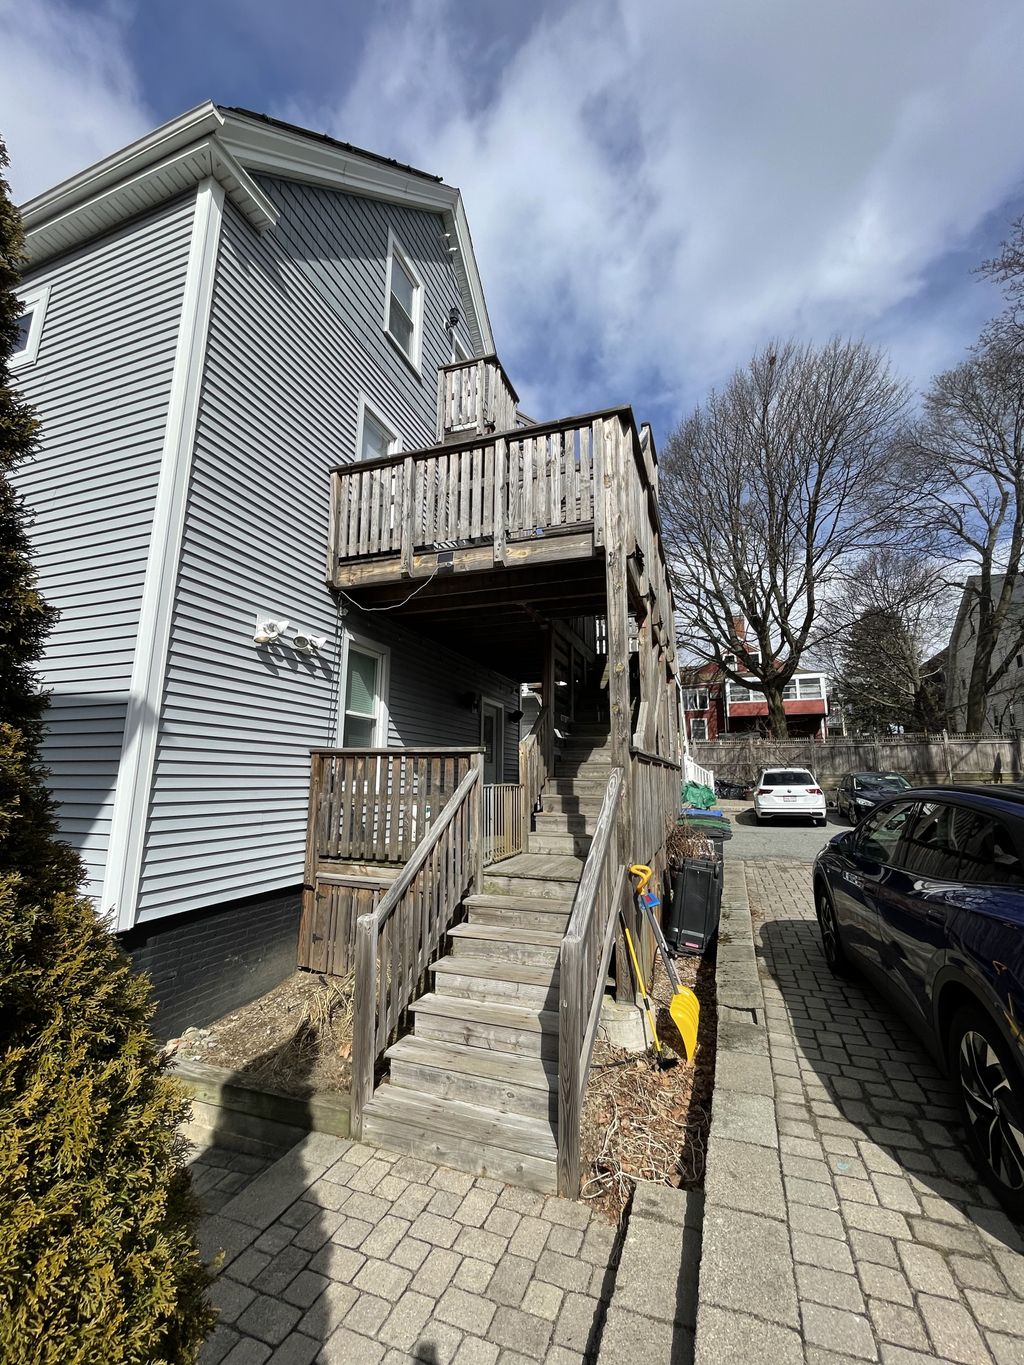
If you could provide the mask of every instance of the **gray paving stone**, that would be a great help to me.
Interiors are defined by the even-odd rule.
[[[879,1299],[869,1300],[869,1314],[874,1331],[880,1341],[893,1343],[908,1349],[927,1351],[930,1344],[921,1318],[914,1308]]]
[[[323,1274],[332,1280],[345,1283],[350,1282],[360,1270],[366,1259],[361,1253],[350,1248],[338,1245],[332,1242],[323,1247],[310,1261],[308,1269],[319,1274]]]
[[[307,1135],[284,1156],[257,1176],[225,1206],[222,1212],[224,1217],[262,1230],[269,1227],[336,1161],[342,1140],[326,1134],[313,1132]]]
[[[773,1078],[772,1064],[767,1057],[724,1050],[716,1060],[715,1082],[716,1094],[729,1090],[762,1095],[772,1097],[776,1092],[776,1084],[781,1081],[781,1077]],[[797,1081],[797,1093],[802,1093],[802,1088]]]
[[[978,1290],[967,1289],[966,1298],[977,1322],[983,1328],[1024,1338],[1024,1303]]]
[[[295,1326],[302,1315],[299,1309],[270,1296],[261,1294],[256,1297],[239,1316],[237,1323],[238,1329],[273,1346],[279,1344]]]
[[[820,1304],[857,1312],[864,1311],[864,1298],[855,1274],[835,1271],[816,1266],[796,1265],[797,1290],[801,1302],[810,1301]]]
[[[490,1340],[502,1346],[521,1351],[541,1362],[552,1336],[552,1324],[547,1320],[508,1306],[499,1306],[495,1312],[488,1334]]]
[[[462,1341],[453,1359],[453,1365],[494,1365],[498,1358],[500,1349],[496,1344],[488,1342],[480,1338],[466,1336]]]
[[[321,1348],[321,1358],[325,1365],[376,1365],[384,1355],[384,1346],[343,1326],[336,1329]]]
[[[952,1299],[958,1298],[958,1291],[945,1261],[934,1249],[901,1241],[898,1245],[898,1252],[907,1278],[914,1290]]]
[[[539,1257],[545,1247],[552,1225],[545,1219],[530,1215],[524,1215],[510,1239],[507,1247],[512,1254],[529,1257],[535,1259]]]
[[[390,1301],[364,1291],[359,1294],[345,1319],[345,1327],[350,1330],[374,1338],[391,1311],[392,1305]]]
[[[454,1276],[462,1257],[456,1253],[444,1248],[433,1248],[413,1278],[410,1288],[433,1298],[438,1298],[453,1280]]]
[[[721,1206],[781,1218],[786,1216],[786,1204],[776,1151],[761,1145],[718,1137],[717,1128],[713,1126],[705,1175],[705,1199]]]
[[[290,1282],[283,1292],[284,1300],[301,1308],[308,1308],[317,1298],[330,1281],[327,1276],[308,1270],[303,1270]]]
[[[985,1334],[987,1343],[997,1365],[1024,1365],[1024,1339],[1014,1336],[1005,1336],[998,1333],[990,1332]]]
[[[412,1237],[406,1236],[395,1248],[389,1258],[392,1262],[413,1271],[418,1270],[429,1253],[431,1249],[428,1244]]]
[[[380,1295],[391,1303],[396,1302],[408,1286],[413,1274],[410,1271],[393,1263],[379,1260],[367,1260],[354,1278],[353,1284],[361,1292]]]
[[[913,1297],[910,1285],[902,1273],[887,1266],[878,1265],[867,1262],[858,1262],[857,1271],[865,1294],[870,1298],[875,1298],[909,1307],[913,1306]]]
[[[723,1094],[715,1096],[714,1121],[716,1135],[728,1139],[751,1143],[774,1149],[778,1146],[779,1137],[772,1101],[766,1096],[726,1090]]]
[[[695,1352],[695,1365],[750,1365],[754,1362],[769,1362],[773,1365],[804,1365],[804,1353],[800,1335],[797,1331],[780,1327],[747,1315],[702,1304],[698,1319]],[[633,1365],[637,1358],[637,1343],[643,1330],[642,1320],[634,1320],[629,1326],[633,1335],[625,1337],[623,1354],[608,1360],[607,1365]],[[672,1353],[679,1343],[670,1336],[666,1350],[647,1352],[650,1361],[681,1363],[686,1357],[681,1353]],[[606,1365],[603,1340],[599,1365]],[[606,1337],[611,1323],[611,1316],[605,1330]]]
[[[989,1365],[990,1357],[979,1332],[966,1308],[959,1302],[922,1294],[918,1297],[918,1307],[924,1319],[933,1347],[939,1356],[962,1365]]]
[[[799,1319],[788,1237],[784,1226],[773,1220],[744,1213],[711,1209],[706,1216],[700,1270],[700,1294],[702,1299],[717,1306],[752,1313],[768,1321],[797,1327]]]
[[[520,1307],[529,1283],[539,1268],[538,1261],[506,1253],[492,1269],[493,1273],[484,1291],[489,1299],[498,1304],[513,1307]],[[584,1272],[582,1278],[589,1282],[590,1271],[586,1263],[577,1263]]]
[[[521,1215],[507,1208],[495,1206],[486,1217],[483,1224],[485,1230],[509,1239],[517,1228],[521,1220]]]
[[[949,1258],[949,1265],[954,1278],[959,1287],[963,1288],[984,1290],[996,1294],[1006,1294],[1007,1290],[1005,1282],[993,1263],[989,1261],[960,1255],[954,1255]]]
[[[419,1338],[424,1327],[431,1317],[435,1306],[435,1299],[408,1289],[393,1307],[390,1314],[378,1332],[379,1339],[388,1345],[409,1352]]]
[[[521,1305],[523,1310],[535,1316],[544,1318],[553,1322],[557,1318],[565,1293],[556,1286],[539,1280],[534,1280],[528,1286]]]
[[[482,1297],[453,1286],[446,1290],[438,1302],[434,1311],[436,1318],[476,1335],[485,1335],[496,1310],[496,1305]]]
[[[223,1359],[222,1365],[261,1365],[268,1359],[272,1352],[272,1347],[258,1340],[246,1337],[239,1340]]]
[[[486,1290],[495,1272],[495,1266],[487,1262],[477,1260],[467,1256],[461,1261],[454,1278],[454,1283],[459,1288],[475,1294],[481,1294]]]
[[[409,1235],[434,1247],[450,1248],[463,1230],[461,1225],[450,1219],[442,1218],[426,1210],[413,1221],[409,1230]]]
[[[277,1347],[269,1358],[268,1365],[311,1365],[320,1353],[321,1341],[294,1331]]]
[[[218,1314],[218,1323],[228,1324],[233,1323],[255,1296],[254,1290],[222,1275],[215,1281],[210,1291],[210,1299]]]
[[[796,1261],[849,1273],[853,1273],[854,1265],[849,1246],[846,1242],[802,1232],[793,1231],[792,1236],[793,1253]]]
[[[555,1324],[553,1338],[555,1343],[583,1354],[596,1342],[596,1334],[601,1306],[599,1300],[581,1294],[567,1293]]]

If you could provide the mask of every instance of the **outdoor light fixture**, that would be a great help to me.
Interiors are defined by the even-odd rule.
[[[276,620],[257,616],[255,631],[252,638],[255,645],[264,645],[277,641],[288,625],[287,619]]]
[[[327,642],[327,637],[310,635],[303,633],[296,633],[292,638],[292,645],[297,652],[307,656],[319,652]]]

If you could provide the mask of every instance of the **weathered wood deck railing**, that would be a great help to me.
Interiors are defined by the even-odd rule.
[[[398,868],[408,860],[432,822],[438,817],[472,767],[478,748],[411,749],[319,749],[312,751],[305,863],[303,907],[298,944],[298,966],[335,974],[347,972],[351,965],[357,917],[372,909],[389,886]],[[344,864],[370,864],[352,870]]]
[[[521,781],[523,804],[523,827],[524,837],[528,835],[541,793],[554,767],[554,736],[552,708],[546,706],[541,708],[528,735],[519,743],[519,773]]]
[[[557,1133],[558,1194],[571,1198],[578,1197],[580,1181],[580,1119],[619,911],[628,892],[626,868],[618,836],[618,813],[623,791],[623,770],[615,767],[611,773],[589,853],[581,877],[560,951],[559,1002],[559,1087]]]
[[[360,1137],[363,1111],[373,1092],[374,1067],[395,1035],[405,1010],[418,993],[429,964],[433,961],[463,897],[482,882],[482,753],[473,756],[471,767],[394,882],[371,913],[360,916],[356,927],[351,1106],[351,1133]]]
[[[471,431],[483,436],[491,432],[508,430],[517,425],[518,396],[497,356],[490,356],[454,363],[439,369],[437,440],[458,439]]]
[[[399,555],[402,572],[411,572],[416,551],[491,541],[495,563],[505,563],[507,541],[556,532],[592,531],[595,545],[603,545],[600,487],[602,453],[607,439],[615,439],[622,426],[618,418],[599,415],[508,431],[493,436],[341,466],[332,473],[331,555],[333,568],[340,561],[378,555]]]
[[[483,855],[485,864],[500,862],[524,851],[524,805],[522,785],[515,783],[496,784],[486,784],[483,789]]]

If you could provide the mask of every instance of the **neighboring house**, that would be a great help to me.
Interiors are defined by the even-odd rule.
[[[1009,658],[1008,668],[987,695],[983,733],[1013,735],[1024,732],[1024,646],[1019,642],[1024,620],[1024,579],[1018,578],[1004,627],[990,666],[990,675]],[[979,578],[971,575],[966,582],[946,653],[945,668],[945,695],[948,724],[951,732],[963,732],[966,727],[967,699],[977,631]],[[1002,575],[993,577],[992,595],[998,596],[1001,589]]]
[[[732,734],[746,734],[767,731],[769,724],[767,703],[752,676],[742,685],[726,680],[715,664],[684,670],[683,703],[687,736],[691,742],[715,739]],[[819,670],[798,669],[784,690],[784,706],[789,734],[795,737],[825,738],[828,732],[829,703],[827,693],[828,677]]]
[[[17,479],[31,510],[41,590],[62,611],[41,666],[51,697],[46,752],[63,833],[84,857],[90,894],[129,952],[154,975],[160,1033],[208,1021],[302,966],[355,972],[352,1126],[388,1144],[421,1151],[426,1123],[434,1155],[548,1189],[579,1186],[579,1106],[609,971],[621,1000],[633,1000],[632,977],[615,949],[619,913],[638,926],[627,866],[638,859],[663,872],[679,802],[681,753],[673,605],[659,523],[655,443],[627,408],[529,423],[496,356],[460,192],[427,174],[261,115],[204,104],[27,204],[23,326],[14,375],[41,418],[41,448]],[[403,1084],[374,1093],[386,1052],[394,1070],[416,1063]],[[531,731],[520,740],[524,684],[540,696]]]

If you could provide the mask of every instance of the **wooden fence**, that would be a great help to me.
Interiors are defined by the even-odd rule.
[[[419,995],[427,972],[465,895],[482,883],[482,755],[478,754],[449,801],[377,906],[357,921],[356,930],[351,1108],[351,1131],[354,1138],[360,1137],[363,1110],[373,1092],[375,1066],[396,1034],[409,1004]]]
[[[481,435],[509,430],[517,425],[517,395],[496,355],[441,367],[438,381],[438,441],[460,436],[471,430]]]
[[[312,752],[302,917],[300,924],[297,960],[299,967],[339,975],[351,970],[357,917],[374,909],[427,830],[445,809],[481,751],[475,748],[407,750],[318,749]]]

